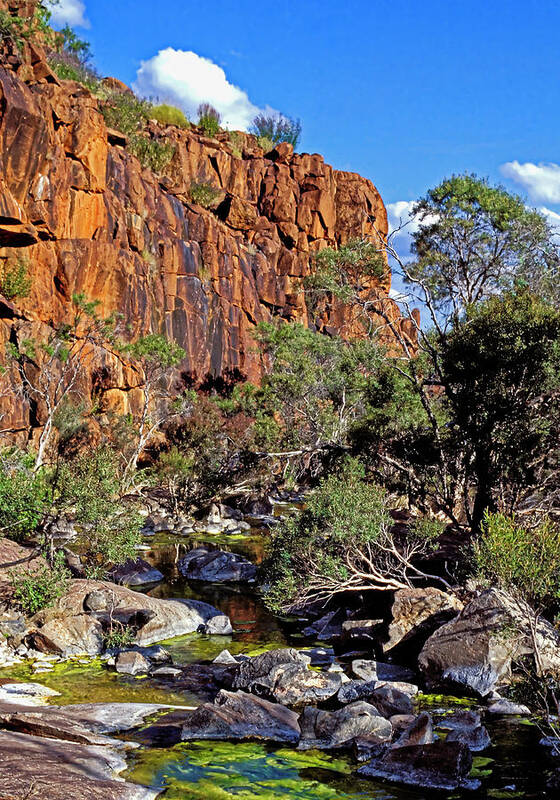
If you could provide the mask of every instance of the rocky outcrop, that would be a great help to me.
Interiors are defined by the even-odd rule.
[[[135,633],[136,643],[145,646],[161,640],[195,632],[211,634],[232,634],[232,628],[228,617],[212,606],[197,600],[163,600],[139,593],[122,586],[105,582],[79,579],[71,581],[66,594],[57,601],[54,607],[38,613],[33,619],[34,630],[31,634],[35,647],[46,652],[52,652],[65,657],[79,653],[96,654],[103,650],[103,632],[113,624],[119,624],[132,629]]]
[[[313,253],[356,237],[386,235],[388,219],[380,194],[370,181],[353,173],[334,170],[319,154],[295,154],[286,143],[265,154],[253,136],[241,134],[234,146],[228,131],[209,138],[196,128],[186,130],[149,123],[149,136],[164,136],[175,148],[173,159],[161,174],[154,174],[125,149],[126,136],[107,129],[96,97],[78,83],[58,80],[47,65],[40,47],[25,44],[22,53],[5,53],[0,70],[0,267],[25,260],[32,279],[31,295],[13,302],[0,297],[0,345],[39,335],[68,318],[72,295],[81,292],[98,303],[101,316],[120,312],[131,337],[158,331],[177,341],[187,352],[178,374],[179,382],[259,377],[263,365],[251,339],[255,324],[274,315],[308,322],[309,314],[298,283],[309,273]],[[94,391],[105,405],[122,412],[134,411],[140,401],[135,374],[115,358],[102,353],[91,366],[85,391]],[[11,426],[24,433],[30,425],[41,425],[41,409],[5,401],[3,409]],[[211,183],[220,193],[221,203],[207,210],[190,199],[191,183]],[[413,324],[400,318],[398,308],[388,297],[390,273],[374,289],[383,300],[386,312],[412,337]],[[313,321],[321,328],[342,330],[349,322],[341,309],[332,308]],[[21,14],[27,14],[34,3],[13,2]]]
[[[241,555],[216,549],[212,550],[205,547],[200,547],[192,550],[179,560],[177,567],[181,575],[191,580],[214,582],[252,582],[256,581],[257,567]]]

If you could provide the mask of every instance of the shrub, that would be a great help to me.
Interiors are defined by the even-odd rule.
[[[294,149],[296,148],[301,135],[302,127],[300,120],[296,120],[282,114],[259,114],[254,119],[252,125],[251,130],[258,138],[263,137],[271,141],[275,144],[282,142],[287,142],[293,145]]]
[[[167,142],[161,139],[154,138],[154,139],[142,134],[138,134],[130,137],[128,145],[129,151],[138,158],[143,167],[151,169],[154,172],[161,172],[171,161],[175,152],[175,145],[171,142]]]
[[[339,593],[372,590],[391,590],[410,587],[412,579],[426,576],[413,562],[430,553],[441,530],[437,523],[427,520],[411,525],[405,534],[396,532],[389,512],[388,497],[380,487],[366,483],[363,466],[354,459],[347,459],[339,472],[321,481],[318,489],[310,498],[306,508],[280,524],[273,536],[270,554],[265,565],[269,587],[266,601],[274,610],[291,610],[307,601],[327,600]]]
[[[25,614],[31,616],[43,609],[52,606],[55,601],[65,593],[70,579],[70,571],[65,567],[63,554],[58,553],[56,557],[52,568],[46,565],[34,571],[29,570],[12,573],[11,582],[15,599]]]
[[[241,158],[242,156],[243,147],[244,141],[243,136],[237,131],[231,131],[229,134],[229,138],[233,153],[234,157]]]
[[[27,297],[31,291],[32,281],[28,274],[28,269],[26,264],[22,259],[18,259],[15,265],[7,265],[5,266],[0,279],[0,293],[9,300]]]
[[[106,650],[115,649],[119,649],[124,647],[128,647],[134,644],[136,639],[134,632],[131,628],[127,628],[121,623],[117,621],[112,621],[110,629],[104,634],[104,646]]]
[[[266,136],[258,136],[257,139],[259,145],[265,153],[267,153],[274,149],[274,143],[272,139]]]
[[[153,107],[150,111],[150,118],[164,125],[172,125],[180,128],[187,129],[190,125],[188,120],[183,111],[176,107],[166,104],[161,104]]]
[[[32,456],[21,452],[8,450],[1,453],[0,472],[0,535],[6,535],[17,541],[23,541],[35,533],[47,509],[48,491],[43,474],[34,472],[33,467],[34,460]]]
[[[210,208],[221,194],[220,190],[215,187],[209,182],[192,182],[190,188],[190,194],[192,201],[206,208]]]
[[[100,81],[98,76],[94,69],[84,64],[71,52],[51,52],[47,59],[49,65],[58,78],[62,80],[72,80],[77,82],[89,89],[93,93],[98,93],[100,89]]]
[[[210,103],[201,103],[198,108],[198,124],[208,136],[215,136],[220,130],[221,115]]]
[[[102,108],[103,115],[108,126],[117,130],[128,136],[132,135],[143,129],[150,116],[152,107],[148,101],[139,98],[130,92],[115,92],[107,99]]]

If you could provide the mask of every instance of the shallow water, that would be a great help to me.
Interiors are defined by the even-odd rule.
[[[303,800],[430,800],[466,797],[502,800],[509,798],[553,798],[545,788],[546,770],[552,766],[538,742],[541,735],[535,726],[501,718],[488,725],[494,745],[476,758],[474,773],[483,783],[480,791],[461,794],[405,789],[358,778],[353,774],[356,766],[352,759],[322,752],[300,752],[284,747],[250,743],[207,742],[182,744],[168,749],[138,748],[130,758],[126,778],[159,789],[162,800],[177,800],[189,797],[198,800],[277,800],[284,798]],[[211,603],[230,616],[234,629],[233,636],[206,636],[191,634],[162,643],[179,664],[213,659],[225,647],[231,652],[252,654],[276,647],[301,644],[288,621],[271,616],[254,592],[223,587],[189,584],[177,573],[176,564],[177,552],[202,543],[211,543],[258,560],[262,557],[263,537],[253,533],[244,538],[198,534],[188,537],[174,537],[169,534],[160,534],[147,540],[152,549],[141,554],[165,573],[166,580],[149,591],[157,597],[191,597]],[[87,664],[72,662],[55,666],[53,672],[35,676],[29,666],[0,671],[0,677],[39,682],[61,691],[61,696],[52,701],[57,704],[81,702],[150,702],[186,705],[199,703],[202,699],[189,693],[169,691],[148,679],[119,675],[96,659]],[[473,704],[472,700],[434,695],[421,696],[420,707],[429,709],[436,720],[453,708]]]

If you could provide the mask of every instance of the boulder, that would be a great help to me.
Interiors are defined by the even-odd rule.
[[[266,652],[239,662],[234,669],[232,684],[232,688],[251,690],[252,684],[258,684],[262,679],[266,679],[271,672],[276,666],[293,663],[305,666],[309,664],[310,658],[296,649],[290,648],[281,648]]]
[[[122,651],[117,657],[115,667],[117,673],[134,675],[141,674],[147,674],[151,668],[151,663],[140,653],[133,651]]]
[[[433,739],[433,722],[430,714],[426,712],[421,712],[414,720],[400,735],[393,745],[393,748],[424,745],[432,743]]]
[[[42,643],[42,648],[51,647],[53,652],[61,652],[71,654],[75,652],[98,653],[102,650],[102,625],[109,627],[112,620],[136,629],[136,641],[139,645],[148,646],[158,641],[193,632],[230,635],[233,631],[228,617],[212,606],[198,600],[163,600],[140,593],[123,586],[99,581],[78,579],[71,581],[67,593],[58,600],[54,608],[39,613],[32,619],[37,629],[33,637]],[[84,612],[84,608],[92,605],[94,599],[94,605],[105,605],[105,610]]]
[[[374,680],[383,681],[394,681],[413,682],[416,676],[414,672],[408,668],[388,663],[371,660],[359,659],[354,659],[351,665],[353,674],[358,678],[368,681]]]
[[[370,644],[374,641],[378,640],[384,624],[383,620],[379,619],[349,619],[342,622],[341,631],[342,640],[345,642]]]
[[[400,644],[410,643],[414,640],[419,640],[423,643],[432,633],[459,613],[463,607],[463,603],[456,597],[433,587],[429,587],[422,589],[402,589],[395,592],[394,599],[391,611],[392,619],[388,632],[388,639],[383,645],[383,652],[387,653]]]
[[[472,767],[472,756],[470,750],[459,742],[449,743],[441,739],[429,744],[399,747],[391,749],[379,758],[373,760],[359,768],[357,772],[358,776],[421,788],[450,791],[455,791],[461,788],[475,788],[475,783],[467,779]]]
[[[321,749],[350,748],[355,740],[367,737],[370,742],[373,738],[380,743],[390,740],[392,733],[392,727],[390,722],[382,717],[374,706],[364,702],[356,702],[336,711],[325,711],[310,707],[306,708],[300,717],[301,737],[298,749]]]
[[[221,690],[212,704],[206,703],[194,710],[186,713],[182,728],[181,738],[185,741],[202,739],[221,740],[237,740],[254,739],[293,744],[299,742],[300,732],[297,714],[284,706],[241,691],[233,692]]]
[[[418,661],[429,687],[449,686],[484,697],[488,695],[500,685],[508,683],[511,676],[512,663],[533,652],[529,631],[521,608],[502,592],[492,588],[473,599],[455,619],[441,627],[429,638],[421,652]],[[542,620],[538,626],[537,637],[544,669],[554,672],[560,670],[560,636],[550,624]]]
[[[501,699],[491,704],[488,708],[488,713],[494,715],[504,715],[502,716],[514,715],[527,716],[531,714],[530,709],[525,705],[509,701],[505,699]]]
[[[83,800],[152,800],[158,795],[158,791],[126,782],[115,776],[127,766],[124,757],[107,746],[101,747],[8,731],[0,731],[0,796],[8,798],[32,797],[40,791],[42,797],[52,800],[67,800],[74,797]]]
[[[250,686],[250,691],[288,706],[298,706],[318,703],[327,700],[339,691],[342,681],[340,673],[331,673],[322,671],[310,670],[307,665],[296,662],[278,664],[265,676],[253,681]]]
[[[447,742],[461,742],[473,752],[479,752],[491,745],[491,739],[486,729],[481,723],[481,718],[478,712],[470,710],[459,710],[445,716],[438,724],[438,728],[444,731],[449,731],[446,738]]]
[[[368,698],[368,702],[375,706],[384,717],[388,718],[394,715],[408,714],[412,713],[414,707],[410,695],[402,691],[388,683],[379,683]]]
[[[64,658],[77,655],[95,655],[101,652],[103,648],[103,629],[100,622],[87,614],[82,613],[74,616],[50,619],[37,631],[32,634],[33,647],[42,652],[57,654]]]
[[[156,568],[140,557],[136,559],[129,559],[122,564],[115,567],[110,571],[109,576],[110,580],[118,584],[130,586],[137,586],[159,582],[164,579],[164,575]]]
[[[220,550],[211,550],[201,547],[188,552],[178,563],[178,571],[185,577],[190,580],[213,582],[219,583],[224,582],[255,582],[257,571],[257,567],[241,555]]]
[[[320,641],[326,641],[342,636],[342,625],[347,620],[348,612],[343,609],[337,609],[326,614],[312,623],[312,624],[303,629],[303,636],[312,637]]]
[[[366,681],[358,679],[348,681],[342,685],[338,692],[337,697],[338,702],[342,704],[346,704],[362,700],[367,700],[373,693],[378,684],[378,680]]]

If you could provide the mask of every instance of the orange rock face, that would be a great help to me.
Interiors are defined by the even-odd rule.
[[[131,337],[159,331],[178,342],[187,352],[180,373],[197,381],[226,374],[257,380],[263,368],[251,334],[256,324],[275,315],[290,320],[310,321],[300,283],[310,270],[313,252],[330,245],[335,247],[353,237],[387,233],[387,218],[382,199],[371,182],[355,174],[333,170],[318,154],[294,154],[290,145],[283,144],[266,156],[253,137],[241,133],[234,146],[227,131],[209,139],[195,129],[185,131],[150,123],[151,134],[165,134],[175,145],[175,154],[163,174],[155,175],[124,148],[124,137],[106,127],[97,98],[75,82],[56,80],[39,49],[25,45],[23,56],[5,51],[0,72],[0,268],[23,258],[33,281],[30,296],[10,302],[0,296],[0,349],[8,341],[17,341],[24,327],[58,324],[69,317],[72,295],[78,291],[99,302],[101,314],[122,313]],[[103,389],[126,411],[131,389],[121,367],[106,363]],[[219,205],[210,211],[190,201],[191,183],[208,182],[221,192]],[[8,413],[11,426],[23,430],[41,420],[30,420],[29,408],[18,401]],[[411,323],[401,320],[397,307],[387,299],[385,307],[403,329]],[[341,328],[340,313],[319,323]],[[388,281],[378,287],[380,297],[388,297]],[[21,7],[22,3],[0,1],[0,7]]]

